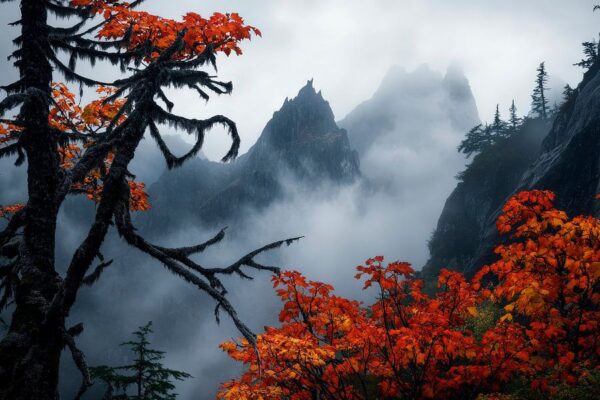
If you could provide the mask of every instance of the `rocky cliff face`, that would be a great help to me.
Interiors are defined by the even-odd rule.
[[[542,141],[549,129],[549,123],[538,120],[530,120],[525,123],[521,130],[505,141],[499,143],[476,155],[465,171],[458,175],[459,182],[447,200],[434,232],[429,242],[430,258],[423,269],[423,275],[427,278],[434,278],[442,267],[462,271],[469,271],[472,265],[479,256],[478,251],[483,236],[490,225],[490,218],[503,205],[504,201],[515,189],[525,171],[536,158]]]
[[[241,218],[248,209],[260,210],[283,196],[285,183],[289,180],[302,185],[318,185],[326,183],[340,184],[352,182],[360,175],[358,156],[350,147],[346,131],[336,125],[330,106],[314,88],[310,80],[291,101],[286,99],[282,107],[267,124],[256,144],[246,153],[229,165],[201,159],[192,160],[179,169],[165,172],[149,192],[154,209],[140,217],[144,228],[154,231],[160,227],[182,227],[192,224],[217,225]],[[179,195],[181,190],[186,190],[186,195]]]
[[[489,154],[479,154],[465,172],[464,177],[447,201],[431,243],[431,257],[422,272],[427,276],[433,276],[444,266],[471,273],[491,259],[494,244],[499,240],[495,227],[495,221],[502,205],[511,195],[522,190],[538,189],[553,190],[557,196],[557,206],[567,211],[569,215],[597,213],[594,196],[600,189],[600,65],[594,65],[585,75],[573,98],[563,105],[551,125],[545,126],[543,122],[532,120],[515,140],[519,143],[509,143],[505,152],[500,149],[490,149]],[[491,159],[487,167],[480,168],[482,156]]]

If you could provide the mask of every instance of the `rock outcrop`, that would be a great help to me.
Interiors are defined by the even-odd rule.
[[[495,228],[495,222],[505,201],[512,195],[522,190],[541,189],[554,191],[557,197],[556,205],[570,215],[589,214],[599,214],[594,196],[600,189],[600,64],[596,63],[587,71],[572,97],[562,106],[552,121],[529,121],[515,138],[498,148],[494,147],[476,157],[463,174],[463,178],[447,201],[430,245],[431,257],[422,271],[425,276],[435,276],[441,266],[472,273],[493,258],[493,247],[500,239]]]

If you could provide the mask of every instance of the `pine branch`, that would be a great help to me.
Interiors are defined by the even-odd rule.
[[[18,92],[22,92],[26,90],[27,88],[23,79],[23,78],[20,79],[8,85],[2,86],[0,86],[0,90],[1,89],[5,91],[9,94]]]
[[[188,87],[192,88],[195,86],[200,85],[205,87],[218,94],[231,94],[233,87],[231,82],[223,82],[212,79],[213,77],[204,71],[176,70],[170,70],[167,75],[165,83],[176,88]]]
[[[90,87],[101,85],[102,86],[112,86],[112,83],[99,81],[89,78],[83,76],[77,73],[64,64],[62,61],[60,61],[54,52],[50,52],[48,56],[49,59],[57,68],[64,76],[68,82],[74,82]]]
[[[151,121],[149,125],[151,137],[155,140],[164,158],[169,169],[177,168],[190,158],[195,156],[201,149],[203,145],[204,138],[204,134],[198,134],[196,142],[193,146],[187,153],[180,157],[175,156],[170,150],[167,145],[162,138],[155,123]]]
[[[92,273],[84,277],[82,281],[82,284],[87,286],[91,286],[99,280],[101,276],[105,269],[113,263],[113,260],[108,260],[110,261],[100,263],[95,269]]]
[[[238,330],[252,345],[256,345],[255,336],[251,331],[239,318],[234,308],[225,297],[227,291],[216,275],[236,273],[242,276],[249,277],[240,270],[244,265],[260,270],[267,270],[273,272],[278,272],[279,268],[262,266],[253,260],[258,254],[280,247],[284,244],[290,244],[300,238],[294,238],[276,242],[269,244],[249,253],[228,267],[207,269],[203,268],[191,260],[188,256],[221,240],[225,232],[222,231],[209,241],[197,246],[171,249],[151,244],[138,234],[132,223],[128,203],[121,203],[115,213],[115,220],[118,232],[124,238],[126,242],[161,262],[168,270],[204,291],[217,302],[216,314],[218,317],[218,309],[223,308],[232,319]],[[198,276],[193,272],[200,272],[208,282]]]
[[[4,115],[5,112],[10,110],[23,103],[27,98],[27,94],[23,93],[18,93],[9,95],[0,102],[0,115]]]
[[[90,62],[93,67],[96,61],[107,61],[116,66],[119,63],[127,63],[135,58],[141,57],[145,51],[145,49],[139,49],[134,51],[118,52],[111,52],[103,50],[99,50],[91,47],[74,46],[68,43],[63,39],[54,39],[49,42],[53,48],[63,50],[71,54],[72,57],[76,57],[77,59],[86,60]],[[102,42],[98,42],[93,46],[98,46],[98,43],[104,43]]]
[[[222,159],[224,163],[237,157],[240,144],[240,138],[235,123],[228,118],[220,115],[214,116],[205,120],[190,119],[170,113],[155,105],[153,112],[153,121],[160,123],[165,123],[177,129],[182,129],[189,133],[195,133],[199,142],[201,137],[203,138],[205,131],[217,124],[223,125],[228,131],[232,139],[232,143],[228,152]]]
[[[60,27],[48,26],[49,34],[49,38],[60,38],[71,35],[76,34],[88,21],[87,17],[79,22],[69,27]]]
[[[189,60],[179,60],[175,61],[173,60],[168,62],[167,65],[170,68],[175,68],[185,70],[192,70],[198,67],[206,65],[207,63],[211,65],[216,71],[216,58],[214,50],[215,48],[219,47],[219,44],[213,43],[208,45],[202,53]]]
[[[204,242],[194,246],[181,247],[177,248],[172,248],[171,251],[179,254],[183,256],[191,256],[191,255],[203,252],[209,247],[214,245],[222,241],[225,236],[225,230],[228,228],[223,228],[214,236],[208,240]],[[160,247],[159,247],[161,249],[165,249]]]
[[[229,274],[236,273],[240,274],[241,269],[244,265],[254,269],[270,271],[275,274],[280,274],[280,268],[276,267],[262,265],[254,261],[254,258],[260,254],[280,247],[284,245],[288,246],[297,241],[303,238],[303,236],[277,241],[264,246],[247,254],[231,265],[225,268],[214,268],[207,270],[211,273],[218,274]]]
[[[85,18],[89,18],[90,14],[89,7],[78,7],[66,6],[47,0],[42,0],[46,5],[48,10],[55,15],[60,18],[69,18],[74,17]]]
[[[7,146],[3,147],[0,148],[0,159],[9,156],[13,155],[18,153],[20,149],[20,144],[18,143],[14,143]]]

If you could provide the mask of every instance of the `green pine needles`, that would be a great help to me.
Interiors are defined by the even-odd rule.
[[[102,400],[172,400],[177,398],[177,394],[172,392],[175,388],[174,381],[181,381],[192,376],[187,373],[169,369],[164,367],[161,361],[164,357],[164,352],[150,348],[148,337],[152,332],[152,321],[138,328],[133,334],[136,339],[120,344],[129,348],[135,357],[131,364],[116,367],[100,366],[90,368],[90,374],[93,379],[101,380],[106,386],[106,391]]]

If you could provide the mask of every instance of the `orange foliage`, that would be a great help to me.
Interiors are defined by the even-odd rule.
[[[83,107],[79,105],[74,94],[62,83],[54,82],[52,86],[52,94],[53,104],[49,113],[49,125],[54,128],[63,132],[75,132],[88,137],[83,148],[94,144],[94,134],[101,128],[106,127],[115,116],[124,103],[123,99],[107,102],[103,101],[115,92],[113,88],[101,86],[96,91],[101,96]],[[100,200],[103,186],[101,182],[108,172],[114,155],[110,152],[105,160],[103,166],[93,169],[82,182],[74,184],[72,188],[74,192],[82,193],[88,198],[96,202]],[[148,197],[144,190],[144,184],[140,182],[129,181],[130,193],[130,207],[132,211],[144,211],[150,208]],[[68,143],[57,148],[61,167],[66,170],[73,167],[82,154],[82,148],[78,145]],[[17,139],[16,133],[20,131],[19,127],[9,124],[0,124],[0,144],[8,144]],[[1,210],[13,210],[17,205],[3,207]],[[122,123],[127,116],[122,115],[116,123]],[[6,211],[2,216],[15,211]]]
[[[172,45],[178,33],[185,30],[184,41],[184,47],[175,58],[181,59],[193,57],[203,53],[207,46],[212,45],[215,52],[222,52],[229,56],[233,52],[239,55],[243,53],[238,42],[251,38],[252,34],[261,35],[260,31],[256,28],[245,24],[242,18],[236,13],[227,14],[215,13],[207,18],[191,12],[184,15],[181,21],[160,17],[146,12],[129,9],[128,3],[123,2],[95,0],[72,0],[71,4],[75,6],[92,6],[95,13],[101,14],[109,21],[99,30],[97,37],[103,39],[121,39],[130,34],[129,47],[131,49],[149,42],[157,51],[152,53],[152,57],[157,57],[160,51],[165,49]]]
[[[256,350],[247,341],[222,343],[221,347],[234,359],[247,364],[248,368],[241,378],[224,384],[219,393],[219,399],[328,399],[404,398],[421,399],[475,398],[480,394],[500,392],[510,380],[523,379],[536,389],[552,392],[561,384],[573,384],[586,379],[588,371],[598,368],[600,353],[600,292],[600,221],[591,217],[568,218],[565,213],[553,208],[553,193],[532,191],[520,193],[508,201],[498,222],[498,230],[512,235],[509,243],[497,247],[498,261],[484,268],[470,281],[457,272],[442,270],[438,282],[438,292],[433,296],[423,293],[423,281],[415,279],[413,269],[406,263],[383,264],[383,256],[371,259],[358,268],[356,279],[364,279],[364,288],[375,288],[378,300],[366,307],[357,302],[333,295],[333,287],[323,283],[310,281],[297,272],[285,272],[273,278],[274,286],[283,302],[279,327],[268,327],[257,339]],[[475,332],[474,324],[486,318],[491,322],[480,332]]]
[[[160,52],[173,45],[179,33],[185,31],[183,48],[171,57],[175,60],[190,60],[201,54],[210,46],[213,52],[217,52],[241,54],[240,41],[250,40],[253,34],[261,36],[261,32],[257,28],[245,24],[242,18],[236,13],[227,14],[217,13],[205,18],[196,13],[186,13],[180,21],[161,17],[130,8],[130,2],[115,0],[71,0],[70,5],[77,7],[90,7],[93,13],[100,15],[106,20],[97,32],[96,37],[100,40],[119,40],[124,39],[123,44],[129,51],[149,44],[153,50],[146,61],[150,61],[159,56]],[[94,144],[93,134],[106,127],[124,104],[124,98],[105,103],[105,99],[113,93],[115,89],[101,86],[97,90],[101,97],[82,108],[76,101],[75,96],[63,83],[54,83],[52,90],[54,105],[50,111],[49,124],[60,131],[71,131],[89,135],[89,139],[84,147]],[[81,183],[74,185],[73,189],[83,193],[89,198],[96,201],[100,199],[102,190],[101,179],[109,170],[112,156],[108,156],[103,166],[94,169]],[[143,183],[129,181],[131,209],[135,211],[147,210],[150,206]],[[66,144],[57,149],[62,167],[66,169],[72,168],[83,150],[77,145]],[[21,128],[15,125],[0,123],[0,145],[7,145],[16,140]],[[122,115],[117,123],[122,123],[127,116]]]
[[[3,218],[8,219],[8,216],[17,212],[24,208],[24,204],[17,203],[12,205],[6,206],[0,206],[0,218]]]

